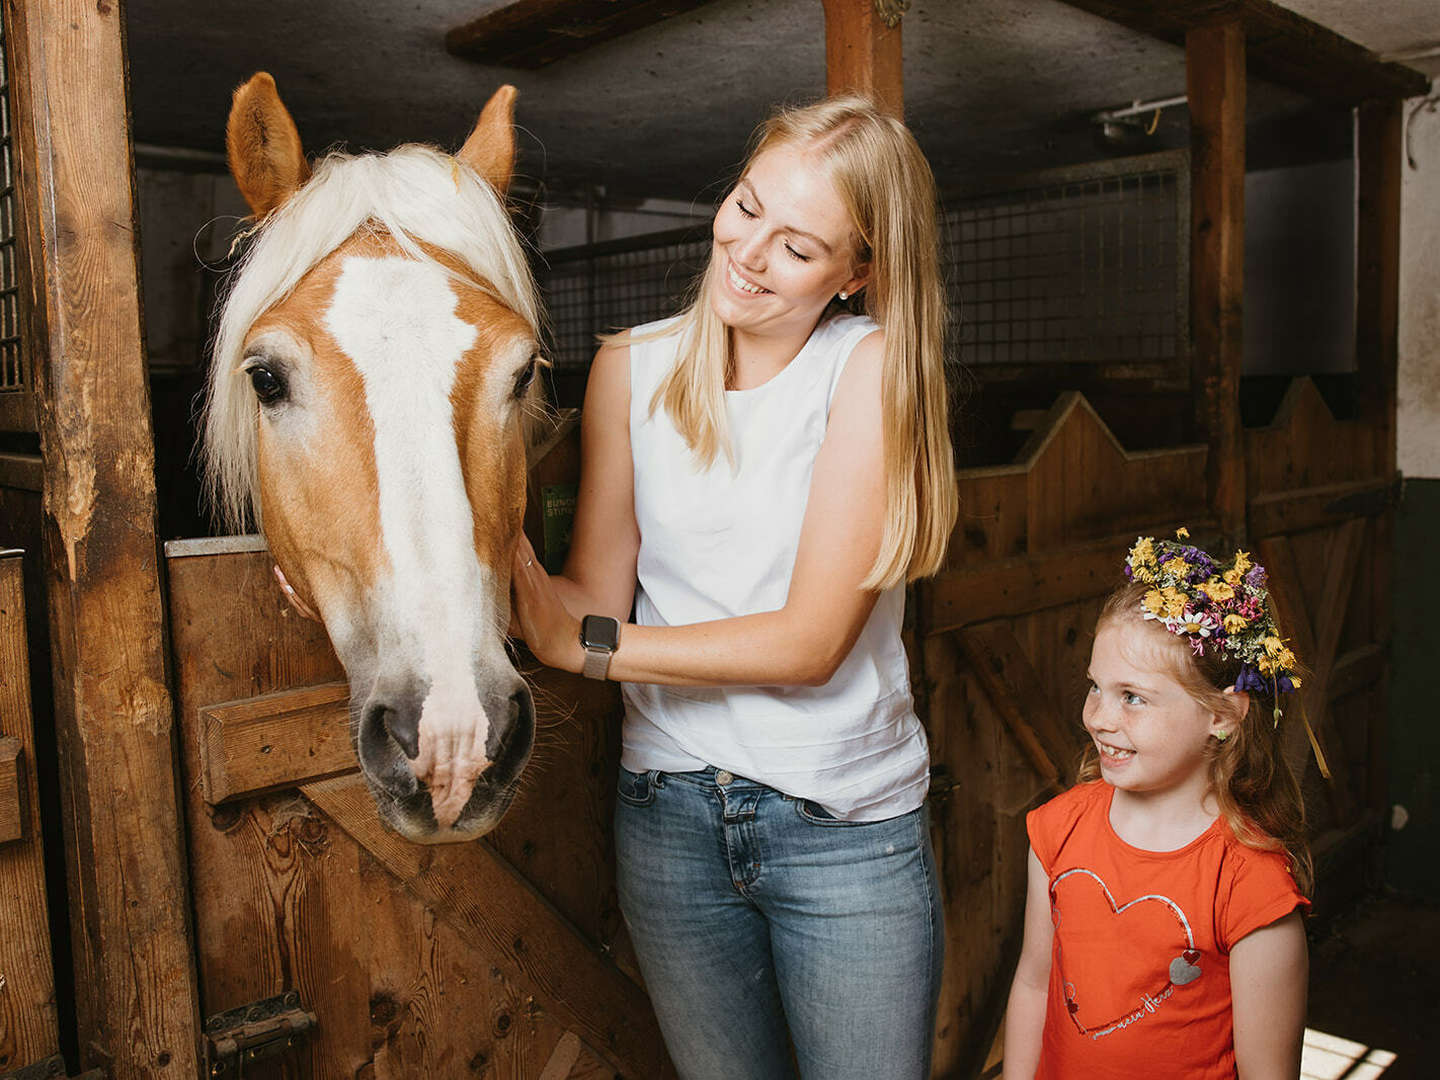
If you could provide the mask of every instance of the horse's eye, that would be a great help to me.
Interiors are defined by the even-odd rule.
[[[517,399],[523,398],[533,382],[535,377],[538,365],[538,357],[532,356],[517,376],[512,395]]]
[[[269,405],[277,403],[286,396],[287,389],[283,380],[268,368],[256,364],[247,370],[253,389],[262,404]]]

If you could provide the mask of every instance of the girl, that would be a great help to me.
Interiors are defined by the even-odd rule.
[[[941,907],[924,812],[929,752],[912,703],[900,631],[905,582],[939,569],[957,508],[943,369],[944,298],[938,272],[934,179],[910,132],[862,98],[842,97],[778,114],[763,126],[738,182],[715,215],[711,258],[693,303],[677,317],[609,338],[591,368],[582,423],[583,467],[573,542],[563,576],[548,578],[523,541],[514,566],[518,626],[544,664],[623,681],[626,710],[615,827],[620,901],[670,1053],[683,1078],[781,1079],[799,1075],[829,1080],[926,1078],[942,961]]]
[[[1260,702],[1299,686],[1295,661],[1267,612],[1265,571],[1241,552],[1225,567],[1185,541],[1183,529],[1173,542],[1141,538],[1129,553],[1125,584],[1108,598],[1096,627],[1083,722],[1091,738],[1077,786],[1029,815],[1029,880],[1023,949],[1009,999],[1004,1050],[1005,1078],[1078,1077],[1292,1078],[1299,1074],[1308,960],[1301,917],[1311,879],[1299,788],[1280,751],[1279,714]]]

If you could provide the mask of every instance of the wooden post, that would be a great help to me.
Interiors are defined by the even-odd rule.
[[[908,4],[897,0],[822,0],[825,12],[827,93],[834,94],[850,89],[872,94],[883,108],[896,116],[903,116],[903,80],[900,18]]]
[[[1397,384],[1400,241],[1404,102],[1392,98],[1367,102],[1358,107],[1357,140],[1356,360],[1361,394],[1361,414],[1376,439],[1376,462],[1385,481],[1395,478],[1397,465]],[[1389,641],[1392,624],[1392,558],[1395,512],[1392,507],[1377,517],[1372,554],[1373,640]],[[1388,808],[1388,730],[1389,678],[1379,682],[1368,728],[1366,805],[1383,815]]]
[[[1236,22],[1191,29],[1186,35],[1187,85],[1191,123],[1192,256],[1191,311],[1194,393],[1197,425],[1209,443],[1208,490],[1210,506],[1228,546],[1244,542],[1246,501],[1244,449],[1239,411],[1239,385],[1242,365],[1246,74],[1244,32]]]
[[[25,340],[32,356],[45,481],[44,523],[54,690],[76,978],[76,1013],[83,1068],[100,1067],[117,1080],[197,1076],[198,1009],[173,741],[157,544],[152,432],[141,326],[122,6],[107,0],[4,0],[14,90],[20,220],[27,254]]]

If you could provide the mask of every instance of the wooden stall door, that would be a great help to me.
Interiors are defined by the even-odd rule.
[[[0,1075],[48,1060],[58,1053],[59,1043],[36,776],[34,770],[35,744],[30,692],[21,551],[0,551],[0,898],[0,1067]]]
[[[319,1023],[297,1048],[272,1061],[246,1066],[244,1075],[316,1078],[492,1077],[524,1080],[623,1076],[646,1080],[672,1075],[650,1006],[634,971],[615,899],[609,829],[619,699],[613,686],[531,669],[539,716],[536,748],[524,788],[498,831],[480,842],[438,846],[412,845],[384,828],[354,765],[343,674],[320,627],[285,608],[259,541],[180,541],[167,546],[172,639],[185,775],[202,1019],[291,990]]]

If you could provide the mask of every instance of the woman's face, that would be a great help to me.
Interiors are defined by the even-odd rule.
[[[714,222],[710,302],[719,319],[734,330],[760,335],[809,334],[830,299],[840,291],[855,292],[868,280],[868,264],[856,266],[854,230],[848,213],[825,165],[805,147],[781,144],[759,154],[718,211]]]

